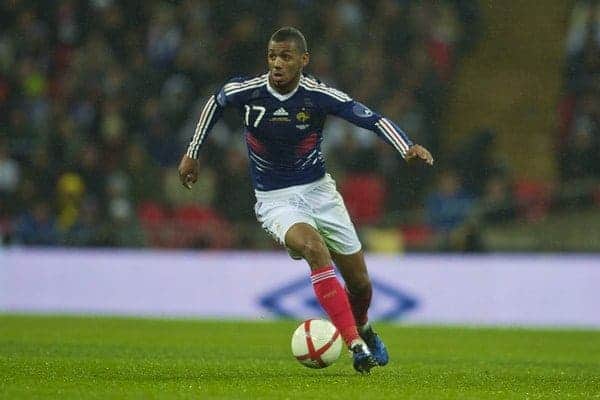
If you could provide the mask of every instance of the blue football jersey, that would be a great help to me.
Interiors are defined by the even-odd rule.
[[[340,91],[326,85],[314,78],[306,75],[301,76],[298,87],[288,94],[281,94],[271,87],[268,80],[268,73],[250,79],[236,78],[229,81],[210,97],[204,106],[187,151],[189,157],[197,160],[200,147],[226,107],[235,107],[243,118],[245,129],[245,139],[249,156],[252,181],[256,190],[266,191],[310,183],[323,177],[325,173],[325,165],[321,147],[324,125],[327,115],[336,115],[356,125],[373,131],[384,140],[394,146],[403,157],[412,143],[409,138],[396,124]]]

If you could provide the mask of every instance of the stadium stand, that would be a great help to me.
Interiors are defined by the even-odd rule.
[[[202,189],[190,194],[177,192],[173,169],[195,125],[200,101],[230,76],[263,72],[265,39],[279,25],[294,24],[306,33],[314,57],[310,72],[393,117],[421,142],[436,151],[439,132],[438,117],[444,102],[444,89],[452,79],[455,64],[470,46],[477,7],[470,1],[427,2],[393,1],[290,1],[288,6],[267,15],[253,2],[84,1],[66,0],[52,3],[13,1],[0,4],[0,193],[2,237],[5,243],[91,246],[116,245],[183,247],[234,247],[246,245],[248,235],[238,234],[253,222],[251,193],[236,116],[226,115],[203,150]],[[377,162],[362,162],[338,173],[348,182],[385,169],[385,186],[398,185],[398,175],[405,173],[400,159],[366,133],[332,121],[329,132],[328,154],[348,150],[345,160],[368,151]],[[368,210],[359,210],[357,217],[370,223],[383,219],[391,204],[403,203],[407,210],[416,206],[426,191],[399,200],[392,190],[384,203],[383,188]],[[226,238],[207,238],[207,229],[189,229],[193,222],[203,226],[202,214],[221,226],[211,232],[233,231]],[[348,140],[358,140],[357,149],[346,149]],[[189,216],[192,202],[203,212]],[[332,156],[332,164],[342,164]]]
[[[5,245],[130,246],[215,248],[270,248],[274,246],[253,219],[253,199],[238,116],[227,114],[214,129],[202,152],[202,175],[193,192],[181,191],[174,169],[197,121],[200,103],[230,76],[263,72],[265,39],[275,28],[287,24],[298,26],[308,38],[312,59],[308,72],[347,92],[398,122],[415,140],[429,147],[438,158],[434,172],[405,165],[393,150],[370,134],[333,118],[328,123],[324,148],[329,165],[360,229],[369,229],[370,237],[400,238],[404,243],[387,247],[423,250],[482,249],[480,237],[491,226],[512,221],[541,221],[570,207],[598,205],[599,111],[599,5],[592,1],[575,1],[566,30],[564,86],[558,105],[556,155],[562,183],[522,176],[496,157],[498,149],[516,141],[494,127],[457,132],[450,147],[441,137],[444,114],[458,108],[450,107],[448,93],[456,88],[458,70],[477,48],[479,39],[498,39],[484,34],[488,20],[482,17],[477,0],[437,1],[352,0],[292,1],[268,15],[262,12],[269,2],[220,1],[100,1],[66,0],[51,3],[18,1],[0,3],[0,238]],[[451,232],[435,226],[427,200],[434,198],[443,171],[454,170],[471,208]],[[509,13],[507,7],[486,8],[485,12]],[[492,46],[484,54],[493,54]]]

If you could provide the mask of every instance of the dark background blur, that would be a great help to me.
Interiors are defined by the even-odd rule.
[[[256,222],[240,118],[229,112],[213,130],[201,152],[200,179],[191,193],[181,187],[175,169],[196,124],[202,102],[230,77],[265,72],[265,47],[270,34],[282,25],[294,25],[306,34],[312,59],[307,71],[396,121],[415,141],[429,148],[437,159],[434,169],[405,164],[398,154],[374,135],[332,117],[327,122],[324,145],[327,163],[356,223],[367,250],[376,251],[600,251],[600,5],[598,1],[482,2],[471,0],[421,1],[382,0],[292,1],[127,1],[99,0],[29,1],[9,0],[0,2],[0,241],[3,245],[98,246],[273,249],[274,245]]]

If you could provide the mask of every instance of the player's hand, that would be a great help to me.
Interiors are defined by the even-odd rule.
[[[197,181],[198,177],[199,168],[199,164],[198,160],[190,158],[185,153],[180,162],[178,169],[179,176],[182,183],[184,187],[191,190],[192,185]]]
[[[406,153],[405,158],[406,161],[409,162],[416,159],[418,160],[422,160],[429,165],[433,165],[434,160],[431,154],[427,149],[422,146],[416,144],[411,146]]]

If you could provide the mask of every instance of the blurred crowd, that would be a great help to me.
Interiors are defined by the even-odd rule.
[[[554,181],[530,180],[517,176],[493,156],[494,131],[490,130],[473,131],[449,158],[448,167],[437,176],[436,184],[425,200],[427,223],[435,231],[436,249],[471,251],[485,250],[485,245],[482,241],[482,230],[491,223],[518,220],[526,223],[543,221],[550,214],[572,213],[587,208],[600,206],[600,0],[578,0],[573,3],[565,35],[566,46],[563,94],[559,102],[558,137],[556,150],[560,180]],[[560,244],[551,243],[547,249],[561,249]],[[552,236],[557,242],[566,238]],[[549,236],[557,234],[546,232]]]
[[[283,25],[297,26],[305,33],[313,59],[308,71],[397,121],[417,141],[437,153],[440,112],[458,60],[478,37],[479,17],[475,0],[420,1],[396,0],[288,0],[275,7],[271,1],[234,0],[225,2],[213,0],[154,1],[78,0],[38,1],[12,0],[0,2],[0,234],[3,242],[17,244],[90,246],[259,247],[265,243],[257,238],[252,205],[253,201],[239,116],[230,113],[216,126],[201,153],[201,175],[192,192],[181,189],[175,167],[191,136],[203,101],[229,77],[264,73],[266,40],[274,30]],[[408,172],[397,154],[373,135],[333,118],[326,128],[325,151],[330,165],[352,204],[358,204],[359,222],[377,222],[397,208],[409,209],[422,200],[431,178],[422,170]],[[361,184],[374,187],[371,209],[361,210],[360,205],[369,203],[351,196]]]
[[[573,8],[568,27],[566,46],[566,57],[567,63],[564,78],[564,96],[559,106],[560,133],[558,142],[562,178],[566,181],[571,179],[600,178],[600,17],[600,0],[579,0]]]

